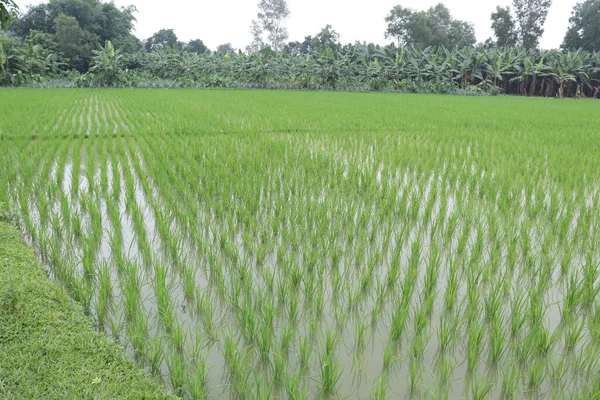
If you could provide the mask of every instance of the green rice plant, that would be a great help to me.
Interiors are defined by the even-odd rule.
[[[295,338],[296,330],[294,326],[290,324],[286,324],[281,332],[281,346],[280,344],[281,353],[287,358],[288,353],[292,342]]]
[[[564,390],[564,384],[567,380],[565,379],[567,374],[565,367],[565,359],[561,358],[560,360],[551,362],[548,369],[548,376],[550,380],[552,387],[553,392],[555,393],[564,395],[564,393],[560,393]]]
[[[370,324],[372,329],[375,329],[377,326],[381,312],[382,312],[383,306],[380,302],[375,302],[375,303],[372,310],[371,309],[370,320]]]
[[[175,350],[182,354],[184,353],[184,345],[186,338],[186,336],[182,326],[176,322],[174,327],[169,333],[170,340],[174,349]]]
[[[416,396],[420,391],[422,383],[423,376],[419,361],[411,357],[409,368],[409,378],[408,391],[411,396]]]
[[[302,373],[299,371],[293,374],[287,374],[285,382],[285,390],[287,397],[291,400],[305,400],[309,398],[309,396],[306,387],[302,387],[301,378]],[[270,396],[271,392],[266,396]]]
[[[483,377],[476,380],[471,386],[471,398],[475,400],[480,400],[487,399],[489,395],[493,388],[493,383],[486,380],[487,378]]]
[[[298,356],[299,354],[300,370],[306,372],[309,365],[310,357],[311,357],[312,349],[313,348],[311,339],[307,336],[302,336],[299,341],[299,351]]]
[[[454,344],[458,333],[458,318],[452,315],[447,315],[441,314],[439,320],[438,331],[438,335],[439,351],[441,356],[444,356],[447,352],[452,350]]]
[[[97,301],[95,307],[98,325],[100,330],[104,330],[104,326],[108,315],[111,310],[113,302],[113,287],[111,279],[110,267],[107,262],[102,262],[98,268],[97,283]]]
[[[135,263],[126,262],[126,269],[123,274],[123,278],[120,282],[120,288],[122,296],[123,307],[125,316],[128,322],[134,322],[140,308],[140,280],[138,270]]]
[[[480,345],[483,340],[484,332],[483,327],[479,326],[474,322],[468,329],[468,338],[467,361],[467,367],[468,371],[474,371],[479,360],[480,352]]]
[[[373,386],[371,397],[376,400],[385,400],[388,396],[388,379],[387,375],[380,375]]]
[[[401,341],[404,331],[409,312],[409,308],[408,304],[404,303],[398,303],[394,312],[392,319],[390,330],[390,340],[398,344]]]
[[[109,318],[109,330],[112,337],[115,342],[119,343],[120,341],[121,334],[122,328],[123,325],[121,321],[117,316],[113,315]]]
[[[148,340],[148,350],[145,352],[146,356],[146,362],[149,368],[150,373],[154,376],[159,377],[161,376],[161,367],[163,363],[165,355],[163,342],[160,336],[153,338],[152,336]]]
[[[383,356],[383,371],[388,371],[391,366],[392,366],[396,356],[396,347],[395,343],[391,342],[388,342],[384,349]]]
[[[132,345],[134,353],[134,357],[138,360],[144,359],[147,345],[147,331],[148,333],[147,319],[144,312],[138,313],[133,322],[127,325],[128,335]]]
[[[449,273],[448,280],[444,297],[444,307],[447,312],[451,313],[454,311],[458,298],[458,270],[452,262],[449,267]]]
[[[453,374],[456,366],[455,360],[451,357],[445,354],[440,357],[438,362],[439,380],[441,386],[445,387],[448,385]]]
[[[170,384],[172,388],[174,393],[178,396],[183,396],[186,378],[186,369],[185,362],[181,355],[178,351],[173,351],[168,353],[168,356],[164,359],[169,373]]]
[[[545,366],[542,361],[539,360],[532,363],[529,367],[527,374],[527,379],[528,389],[536,394],[538,392],[546,376],[546,371]]]
[[[507,364],[502,370],[501,374],[502,378],[501,389],[501,395],[503,398],[510,399],[517,397],[517,393],[519,386],[519,372],[517,367],[513,364]]]
[[[274,383],[279,386],[284,385],[286,379],[285,374],[285,355],[280,352],[279,350],[275,349],[273,353],[273,362],[271,366],[271,370],[272,378]]]
[[[193,302],[195,294],[196,289],[196,285],[195,274],[196,271],[194,267],[188,264],[183,264],[181,267],[181,273],[183,284],[184,290],[184,294],[186,298],[189,302]]]
[[[260,324],[258,329],[257,338],[258,345],[257,346],[263,361],[267,361],[269,359],[271,352],[273,337],[273,330],[268,325],[264,324]]]
[[[341,374],[337,358],[335,355],[335,351],[337,346],[337,340],[332,332],[327,331],[325,335],[323,350],[320,360],[321,392],[324,396],[329,397],[333,395],[337,392]]]
[[[70,274],[72,277],[68,278],[67,288],[70,294],[76,301],[82,305],[84,313],[90,316],[91,312],[91,307],[92,299],[94,294],[94,290],[92,284],[86,281],[80,277],[74,274]]]
[[[590,310],[593,305],[594,305],[600,291],[600,284],[597,284],[598,272],[598,264],[594,262],[592,254],[588,253],[586,256],[586,260],[583,266],[582,292],[581,297],[582,302],[581,303],[584,310]]]
[[[525,323],[525,313],[523,309],[525,305],[525,298],[522,292],[519,292],[512,296],[511,303],[510,324],[510,328],[511,338],[516,339],[521,331],[521,330]]]
[[[427,333],[420,333],[415,335],[411,343],[411,346],[409,350],[409,355],[414,359],[419,360],[419,361],[423,359],[426,348],[430,338]]]
[[[583,334],[584,330],[584,322],[573,321],[566,329],[564,336],[564,343],[563,347],[565,352],[570,353],[574,351]]]
[[[362,321],[358,321],[354,326],[355,330],[354,340],[355,350],[358,353],[362,353],[366,346],[367,339],[366,334],[367,336],[367,330],[368,326],[364,323]]]
[[[424,305],[420,308],[415,310],[413,318],[413,325],[414,323],[413,329],[416,337],[424,332],[428,325],[429,321],[427,306]]]
[[[489,344],[489,361],[492,365],[496,366],[500,362],[503,355],[505,351],[505,344],[506,340],[504,326],[504,318],[499,314],[495,314],[491,323],[488,340]],[[542,350],[548,350],[546,347]]]

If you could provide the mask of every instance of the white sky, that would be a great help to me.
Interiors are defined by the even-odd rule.
[[[291,40],[302,41],[305,36],[315,34],[328,23],[341,35],[341,43],[352,43],[358,40],[383,44],[389,42],[384,39],[385,24],[384,17],[395,4],[416,9],[426,9],[440,2],[444,3],[451,11],[454,18],[472,22],[475,26],[478,41],[482,42],[492,36],[490,16],[497,5],[510,5],[512,0],[371,0],[367,1],[347,0],[287,0],[291,15],[287,23]],[[115,0],[116,5],[125,5],[134,4],[138,9],[135,35],[143,40],[162,28],[173,28],[181,41],[199,38],[210,48],[214,49],[220,44],[229,42],[236,48],[243,48],[252,41],[249,32],[250,21],[256,16],[258,0]],[[567,29],[573,5],[584,0],[554,0],[545,25],[545,32],[540,42],[541,48],[557,48],[561,44]],[[43,3],[39,0],[16,0],[23,10],[25,5]]]

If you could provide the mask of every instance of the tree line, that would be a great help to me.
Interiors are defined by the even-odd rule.
[[[226,43],[213,50],[209,49],[200,38],[182,43],[172,29],[163,29],[142,42],[132,34],[136,10],[134,6],[122,7],[96,0],[53,0],[30,8],[18,15],[13,0],[0,0],[0,22],[8,34],[0,35],[0,85],[152,86],[179,87],[260,87],[313,89],[330,88],[353,90],[395,90],[399,91],[478,94],[511,94],[564,97],[569,96],[598,97],[600,88],[600,9],[600,0],[585,0],[575,6],[561,49],[543,51],[538,48],[551,0],[514,0],[511,7],[497,7],[490,17],[494,37],[477,44],[472,23],[455,19],[442,3],[421,11],[395,5],[385,17],[385,37],[392,41],[389,45],[381,46],[370,43],[341,44],[337,33],[330,24],[302,41],[290,41],[285,23],[291,14],[285,0],[259,0],[257,14],[250,24],[252,42],[242,51]]]

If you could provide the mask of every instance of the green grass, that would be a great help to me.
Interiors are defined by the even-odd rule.
[[[57,284],[76,300],[98,328],[123,346],[127,354],[181,398],[241,398],[250,391],[255,397],[412,398],[594,398],[600,394],[600,108],[599,101],[501,97],[487,98],[360,93],[217,90],[14,90],[0,91],[0,200],[6,200]]]
[[[4,205],[0,202],[0,399],[65,399],[69,398],[94,399],[166,399],[174,397],[164,392],[158,383],[135,365],[124,353],[122,348],[102,334],[95,332],[90,320],[84,313],[82,307],[71,300],[64,291],[51,282],[30,247],[26,245],[19,231],[10,223],[11,219]]]

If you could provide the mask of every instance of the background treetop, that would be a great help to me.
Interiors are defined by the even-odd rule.
[[[424,48],[431,46],[443,46],[447,48],[453,48],[457,46],[473,46],[476,42],[475,31],[472,23],[454,19],[446,6],[440,3],[424,11],[418,11],[398,5],[393,7],[385,18],[387,25],[384,37],[395,39],[398,46],[412,46]]]

